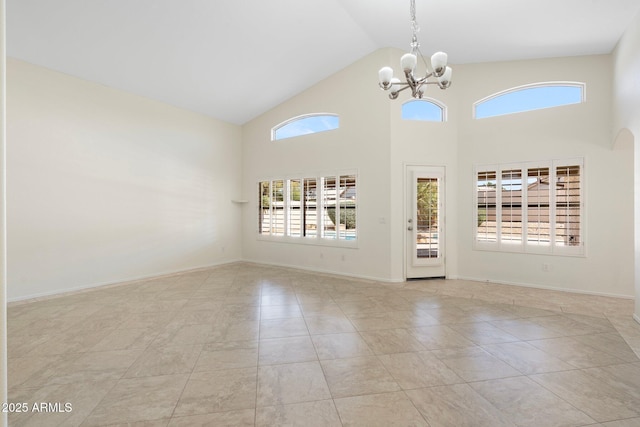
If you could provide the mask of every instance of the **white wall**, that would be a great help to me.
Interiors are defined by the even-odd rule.
[[[456,67],[456,84],[462,86],[460,101],[463,111],[459,129],[459,209],[459,254],[460,276],[469,278],[610,295],[633,296],[633,243],[632,234],[633,214],[631,205],[633,172],[631,157],[626,150],[612,150],[611,133],[611,55],[596,56],[468,65]],[[585,158],[586,257],[572,257],[478,251],[472,249],[473,229],[473,168],[475,164],[502,163],[570,158],[579,156]],[[473,102],[499,91],[525,84],[544,81],[586,81],[586,103],[473,121],[471,111]],[[542,271],[542,263],[550,264],[550,271]]]
[[[637,144],[640,142],[640,12],[628,28],[618,44],[613,54],[613,132],[614,138],[622,138],[634,142],[635,176],[634,184],[635,200],[634,206],[635,252],[635,318],[640,323],[640,173],[640,150]]]
[[[7,79],[8,247],[8,265],[9,301],[206,266],[241,259],[240,208],[230,202],[241,192],[241,127],[233,125],[9,58]]]
[[[388,280],[392,278],[390,270],[390,188],[389,177],[390,138],[388,99],[377,88],[377,70],[389,62],[388,50],[382,50],[368,56],[255,119],[243,126],[244,192],[242,196],[250,201],[243,208],[243,251],[245,259],[258,262],[294,266],[311,270],[336,272],[347,275]],[[342,170],[358,170],[357,190],[358,206],[358,248],[346,248],[284,243],[261,240],[257,237],[258,210],[257,197],[257,184],[260,180],[332,172]],[[340,129],[272,142],[270,138],[272,127],[292,117],[315,112],[337,113],[340,117]]]

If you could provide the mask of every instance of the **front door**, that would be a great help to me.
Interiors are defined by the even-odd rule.
[[[406,240],[405,261],[406,279],[414,278],[445,277],[444,194],[444,167],[406,166],[406,198],[407,202],[406,211],[405,232]]]

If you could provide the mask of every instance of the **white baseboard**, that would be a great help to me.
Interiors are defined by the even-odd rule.
[[[458,280],[467,280],[480,282],[484,282],[507,285],[517,286],[538,289],[558,291],[580,294],[627,299],[634,299],[635,295],[626,295],[607,293],[583,290],[579,289],[565,288],[528,283],[498,280],[475,278],[476,277],[459,276]]]
[[[112,287],[131,284],[142,281],[154,279],[158,279],[186,273],[195,272],[224,265],[242,262],[242,260],[230,260],[213,264],[195,267],[183,270],[168,271],[155,274],[140,276],[131,278],[127,278],[114,282],[101,282],[73,287],[60,289],[52,291],[20,296],[6,299],[8,303],[13,305],[16,304],[32,302],[44,299],[54,298],[71,294],[89,291],[99,288]]]
[[[294,270],[311,272],[336,276],[347,277],[357,279],[387,283],[401,283],[405,281],[402,279],[393,279],[376,277],[343,272],[339,272],[332,270],[328,270],[317,268],[279,263],[260,261],[245,259],[244,262],[253,264],[271,266],[285,268]]]

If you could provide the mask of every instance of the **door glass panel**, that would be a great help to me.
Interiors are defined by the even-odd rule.
[[[416,226],[416,255],[418,259],[439,258],[439,215],[438,208],[439,204],[438,197],[438,187],[439,183],[437,178],[418,178],[416,191],[417,199]]]

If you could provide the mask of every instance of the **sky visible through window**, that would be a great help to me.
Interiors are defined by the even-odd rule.
[[[335,115],[314,115],[296,119],[274,130],[274,140],[279,140],[287,138],[337,129],[339,126],[339,117]]]
[[[475,106],[475,118],[477,119],[527,111],[546,108],[579,103],[583,102],[583,87],[576,85],[552,85],[548,86],[531,87],[513,91],[492,98],[480,103]]]
[[[402,105],[402,119],[409,120],[431,121],[442,122],[443,120],[443,109],[438,105],[432,102],[424,100],[416,100],[407,102]]]

